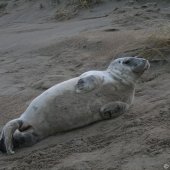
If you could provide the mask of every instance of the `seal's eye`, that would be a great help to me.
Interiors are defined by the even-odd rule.
[[[127,60],[122,63],[127,65],[130,64],[130,60]]]

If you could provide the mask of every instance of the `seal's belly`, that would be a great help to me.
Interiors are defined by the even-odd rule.
[[[76,94],[68,93],[61,96],[56,97],[54,104],[51,110],[51,113],[47,114],[45,114],[45,119],[49,124],[50,129],[55,129],[55,131],[63,131],[68,130],[86,125],[93,122],[97,121],[101,119],[99,113],[102,103],[99,99],[97,99],[94,93],[92,94]]]
[[[110,86],[106,86],[88,93],[77,93],[74,91],[65,91],[65,92],[55,96],[50,95],[45,97],[43,95],[41,100],[41,98],[34,101],[32,103],[28,109],[26,114],[22,118],[29,123],[36,129],[44,135],[54,134],[54,133],[73,129],[79,127],[84,126],[97,121],[101,120],[100,112],[100,108],[105,104],[118,100],[115,94],[115,90]]]
[[[80,93],[82,94],[75,93],[73,94],[72,92],[64,94],[60,96],[57,96],[54,102],[51,107],[51,112],[46,113],[44,117],[45,117],[45,121],[48,122],[49,129],[51,129],[55,131],[64,131],[68,130],[87,125],[94,122],[101,120],[100,111],[101,107],[106,104],[110,102],[116,101],[117,99],[112,90],[111,88],[108,93],[103,93],[103,89],[100,89],[89,93]]]

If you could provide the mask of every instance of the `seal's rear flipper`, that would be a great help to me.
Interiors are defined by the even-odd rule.
[[[29,129],[28,131],[23,132],[19,132],[19,131],[14,134],[13,139],[13,146],[14,148],[25,147],[31,146],[36,143],[40,140],[39,136],[33,131],[31,130],[33,129]]]
[[[17,129],[20,131],[22,131],[29,128],[30,126],[26,123],[23,121],[19,119],[16,119],[9,121],[4,127],[2,130],[0,138],[0,151],[5,152],[7,152],[9,154],[14,154],[13,147],[14,147],[13,144],[13,135]]]
[[[2,153],[6,153],[6,148],[4,142],[4,138],[1,138],[0,141],[0,150]]]

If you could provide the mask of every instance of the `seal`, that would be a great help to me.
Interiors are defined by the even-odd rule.
[[[150,66],[148,61],[142,58],[132,57],[126,57],[113,60],[107,69],[103,71],[89,71],[84,73],[78,77],[73,78],[55,85],[44,92],[33,100],[24,113],[18,118],[10,121],[3,127],[0,138],[0,150],[9,154],[14,154],[14,148],[25,146],[30,146],[43,139],[58,132],[61,132],[84,126],[102,120],[115,118],[127,111],[133,100],[135,89],[135,84],[137,80]]]

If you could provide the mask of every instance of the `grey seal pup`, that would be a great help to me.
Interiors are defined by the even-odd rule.
[[[44,92],[33,100],[24,113],[18,118],[10,121],[3,127],[0,138],[0,150],[9,154],[14,154],[14,148],[24,146],[30,146],[43,139],[58,132],[61,132],[84,126],[102,120],[115,118],[127,111],[133,100],[135,89],[135,84],[137,80],[150,66],[148,61],[142,58],[132,57],[126,57],[113,60],[107,69],[103,71],[89,71],[84,73],[78,77],[73,78],[55,85]]]

